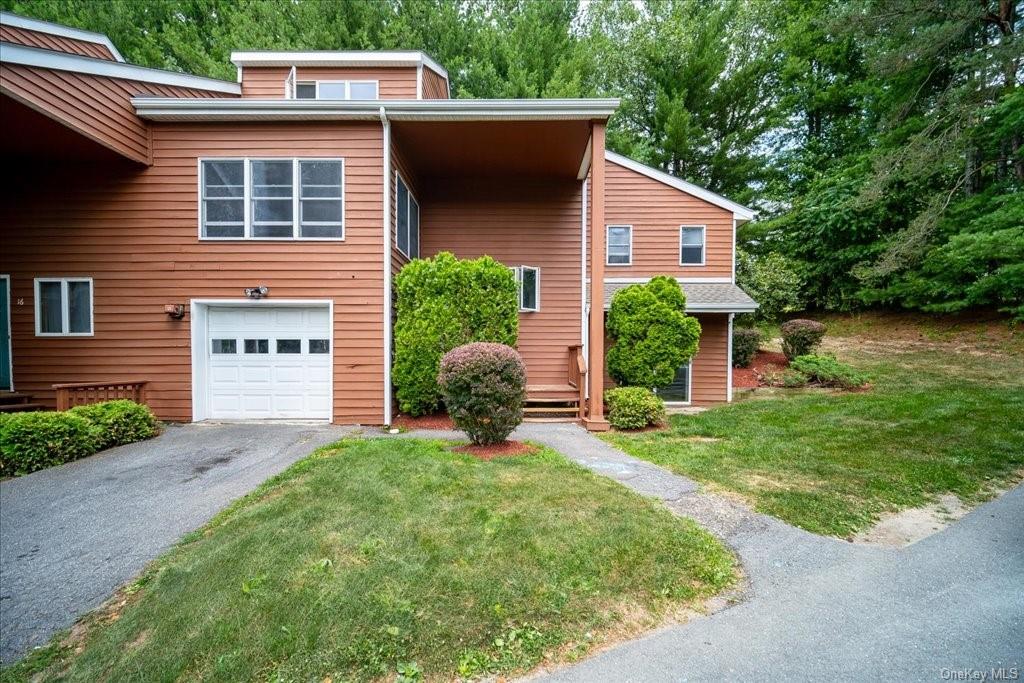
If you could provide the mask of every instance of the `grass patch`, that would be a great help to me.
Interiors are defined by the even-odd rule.
[[[778,393],[771,398],[745,401],[692,416],[672,416],[669,430],[653,433],[608,435],[604,438],[627,452],[726,491],[738,493],[760,510],[816,533],[846,537],[873,524],[884,513],[923,505],[950,491],[968,503],[982,501],[993,489],[1014,479],[1024,465],[1024,358],[1018,355],[972,355],[937,349],[902,351],[848,345],[831,347],[843,360],[868,373],[875,387],[867,393]],[[693,437],[710,437],[718,441],[697,441]]]
[[[447,442],[398,439],[346,439],[318,451],[234,504],[155,563],[109,606],[88,618],[75,631],[3,672],[2,680],[44,679],[91,680],[363,680],[395,677],[448,679],[527,670],[545,659],[575,658],[605,640],[647,629],[733,582],[735,569],[731,555],[707,532],[611,481],[589,473],[550,450],[486,462],[449,451]]]

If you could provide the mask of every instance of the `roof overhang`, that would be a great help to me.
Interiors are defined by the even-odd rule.
[[[229,99],[136,97],[131,100],[138,115],[146,119],[160,121],[222,121],[309,120],[379,120],[382,114],[393,120],[422,121],[477,121],[500,120],[535,121],[554,120],[606,120],[618,107],[619,99],[449,100],[342,100]]]
[[[4,11],[0,13],[0,24],[33,31],[102,45],[106,47],[117,62],[125,62],[123,57],[106,35],[23,16]]]
[[[183,87],[239,95],[241,90],[238,84],[219,80],[106,60],[3,42],[0,46],[0,63],[13,64],[93,75],[158,84]]]
[[[711,191],[673,176],[624,156],[606,149],[606,160],[687,193],[733,213],[735,219],[739,222],[744,222],[752,220],[756,217],[756,212],[748,207],[741,205]]]
[[[426,66],[448,80],[448,73],[441,65],[424,52],[417,50],[406,51],[232,51],[230,61],[237,67],[411,67]]]
[[[733,282],[715,282],[713,278],[709,279],[693,278],[676,278],[683,290],[686,297],[686,311],[692,313],[752,313],[758,308],[758,304]],[[605,278],[604,283],[604,309],[608,309],[616,292],[633,284],[645,283],[651,278],[629,278],[623,279]]]

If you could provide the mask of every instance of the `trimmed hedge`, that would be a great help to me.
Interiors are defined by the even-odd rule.
[[[28,412],[0,416],[0,474],[18,476],[85,457],[109,446],[125,444],[155,436],[160,426],[148,407],[124,399],[94,405],[78,407],[66,412]]]
[[[792,360],[791,368],[821,384],[829,386],[836,386],[846,389],[860,388],[869,382],[869,377],[831,356],[819,355],[802,355]]]
[[[671,383],[677,370],[697,352],[701,328],[698,320],[685,314],[686,302],[684,293],[676,280],[666,276],[657,276],[645,284],[632,285],[617,292],[613,297],[607,319],[606,329],[613,342],[606,355],[609,373],[618,385],[653,388]]]
[[[483,342],[476,342],[458,347],[448,352],[441,360],[438,380],[449,415],[456,427],[466,432],[474,444],[485,445],[500,443],[523,421],[523,406],[526,396],[526,368],[518,352],[506,345]]]
[[[791,361],[799,356],[811,354],[820,344],[825,334],[826,328],[822,323],[816,321],[804,319],[793,319],[781,325],[782,349],[787,359]]]
[[[641,387],[616,387],[605,392],[605,401],[609,423],[617,429],[639,429],[664,422],[665,417],[665,409],[663,400],[648,389]]]
[[[403,267],[394,280],[397,295],[394,357],[392,377],[400,410],[411,415],[421,415],[436,411],[440,405],[441,393],[437,380],[442,355],[458,346],[477,341],[492,342],[515,346],[518,336],[518,290],[513,271],[488,256],[473,260],[459,260],[451,253],[443,252],[430,259],[415,259]]]
[[[748,367],[753,360],[763,340],[763,335],[757,328],[736,327],[733,329],[732,348],[732,362],[734,367]]]

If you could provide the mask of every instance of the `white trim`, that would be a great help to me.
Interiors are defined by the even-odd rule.
[[[346,161],[344,157],[259,157],[197,157],[197,171],[198,191],[197,196],[198,240],[203,241],[225,242],[238,241],[305,242],[344,242],[346,237]],[[299,166],[306,161],[324,161],[341,162],[341,237],[304,237],[300,235],[301,227],[300,207],[301,201],[301,191]],[[253,220],[252,215],[252,189],[251,166],[253,161],[292,161],[292,199],[293,200],[292,237],[252,237]],[[211,237],[204,235],[204,162],[236,161],[243,163],[243,237]]]
[[[679,263],[680,267],[702,267],[706,265],[707,249],[707,226],[698,224],[689,225],[685,224],[679,226],[679,233],[678,237],[679,241]],[[683,246],[682,241],[683,231],[687,229],[700,229],[702,238],[701,247],[701,261],[698,263],[684,263],[682,259],[682,252]]]
[[[588,179],[584,178],[582,184],[581,237],[581,342],[585,359],[589,359],[589,305],[587,299],[587,283],[589,279],[587,275],[587,231],[588,199],[589,183]],[[590,372],[588,371],[585,377],[585,397],[589,397],[589,390]]]
[[[296,67],[292,65],[284,82],[284,99],[296,99],[297,95],[297,84],[298,84]]]
[[[423,67],[422,63],[418,63],[416,67],[417,71],[417,75],[416,84],[417,87],[416,92],[416,100],[423,100]]]
[[[522,265],[510,267],[514,274],[517,284],[519,300],[519,313],[536,313],[541,311],[541,268],[536,266]],[[526,308],[524,304],[523,270],[529,270],[534,271],[536,287],[535,291],[536,305],[534,308]]]
[[[190,299],[189,309],[191,349],[192,409],[192,422],[198,422],[209,418],[208,356],[206,342],[208,336],[208,312],[210,308],[229,307],[327,307],[329,316],[329,330],[331,355],[329,400],[330,416],[326,421],[333,422],[335,409],[334,404],[335,334],[334,299],[263,299]]]
[[[728,324],[727,335],[728,333],[727,348],[727,402],[733,402],[733,365],[732,361],[733,347],[733,331],[734,313],[729,313],[728,318]]]
[[[448,80],[448,72],[430,56],[419,50],[412,51],[233,51],[230,56],[230,61],[237,66],[264,67],[278,66],[325,67],[338,66],[361,67],[402,67],[427,66]]]
[[[633,265],[632,254],[633,256],[633,225],[629,224],[613,224],[606,224],[605,248],[606,256],[606,266],[613,267],[627,267]],[[629,260],[624,263],[612,263],[609,261],[610,257],[610,252],[608,248],[610,245],[609,238],[610,228],[628,228],[629,232]]]
[[[151,120],[188,121],[249,120],[379,120],[379,101],[351,100],[299,100],[240,98],[178,98],[141,96],[130,99],[138,116]],[[391,120],[436,121],[477,120],[604,120],[613,114],[620,101],[615,99],[456,100],[387,100],[387,116]]]
[[[7,302],[7,325],[8,347],[9,385],[8,390],[14,391],[13,358],[13,346],[11,320],[12,319],[11,298],[11,278],[9,274],[0,274],[0,280],[5,280],[7,284],[6,286]]]
[[[587,146],[586,146],[577,175],[577,180],[585,180],[589,173],[592,160],[593,140],[592,136],[588,136]]]
[[[727,277],[676,277],[675,279],[681,284],[732,284],[732,280]],[[641,284],[649,282],[652,277],[606,277],[603,281],[607,284]]]
[[[384,327],[383,342],[384,412],[383,423],[390,427],[392,420],[392,385],[391,374],[393,331],[392,308],[392,279],[390,213],[391,190],[390,185],[391,169],[391,139],[390,124],[383,106],[378,109],[382,128],[383,143],[382,164],[382,196],[383,270],[383,321]]]
[[[5,43],[0,43],[0,61],[6,63],[87,74],[166,85],[199,89],[236,95],[241,95],[241,89],[239,84],[203,77],[162,70],[37,48]]]
[[[611,162],[692,195],[719,207],[731,211],[737,219],[744,221],[755,219],[756,214],[753,210],[730,200],[706,189],[675,177],[606,149],[605,158]]]
[[[737,226],[738,220],[734,217],[732,221],[732,241],[731,245],[732,249],[731,268],[731,279],[734,284],[736,280],[737,248],[736,244]]]
[[[92,43],[105,46],[117,62],[125,62],[124,58],[106,35],[96,32],[89,31],[42,20],[26,17],[8,12],[3,10],[0,14],[0,24]]]
[[[664,404],[669,407],[675,407],[688,406],[692,404],[692,395],[693,383],[692,379],[693,369],[693,363],[694,357],[691,357],[687,364],[687,399],[684,401],[664,401]]]
[[[40,337],[91,337],[95,335],[94,305],[94,283],[92,277],[82,276],[64,276],[54,277],[35,277],[33,282],[34,294],[35,336]],[[56,282],[61,284],[61,332],[41,332],[41,307],[40,284]],[[69,282],[89,282],[89,332],[70,332],[70,309]]]

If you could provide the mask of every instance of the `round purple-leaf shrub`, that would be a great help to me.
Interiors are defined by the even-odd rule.
[[[485,445],[500,443],[522,422],[526,387],[526,371],[521,357],[516,350],[503,344],[484,342],[475,342],[454,348],[441,359],[438,381],[448,413],[456,427],[465,432],[474,444]]]

